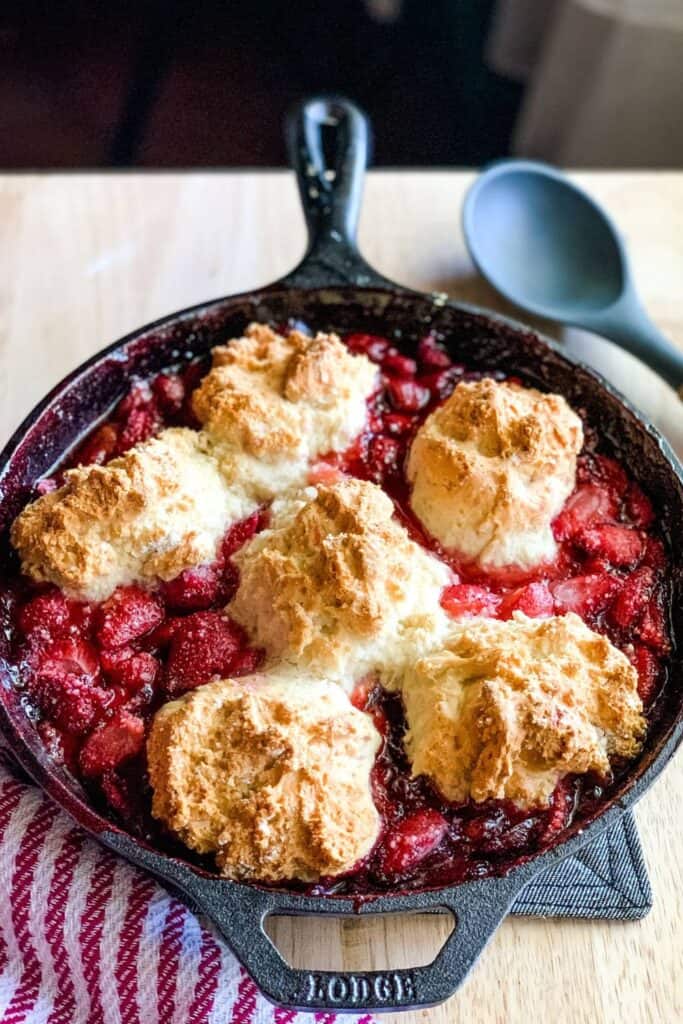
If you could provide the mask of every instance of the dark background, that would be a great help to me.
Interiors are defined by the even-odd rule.
[[[383,22],[363,0],[299,3],[294,0],[187,2],[147,0],[133,4],[54,0],[50,3],[4,0],[0,6],[0,168],[273,166],[287,162],[280,132],[283,115],[291,102],[317,91],[340,91],[362,105],[378,128],[374,163],[382,165],[474,165],[508,153],[511,132],[521,97],[521,86],[492,73],[483,62],[483,49],[494,0],[403,0],[398,18]]]

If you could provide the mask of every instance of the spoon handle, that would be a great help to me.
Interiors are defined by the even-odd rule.
[[[650,319],[636,299],[630,297],[604,313],[592,316],[581,325],[610,339],[639,358],[664,378],[678,393],[683,401],[683,352],[673,345],[669,340]]]

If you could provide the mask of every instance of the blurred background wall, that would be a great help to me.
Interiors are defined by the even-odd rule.
[[[273,166],[286,162],[280,131],[283,114],[292,101],[315,91],[341,91],[360,103],[380,127],[374,159],[380,165],[475,165],[513,152],[582,165],[683,166],[683,0],[436,0],[316,0],[222,0],[142,0],[104,5],[94,0],[4,0],[0,6],[0,168]]]

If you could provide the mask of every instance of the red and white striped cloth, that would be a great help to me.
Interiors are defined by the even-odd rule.
[[[37,789],[17,776],[0,751],[0,1024],[233,1024],[372,1024],[372,1018],[321,1013],[301,1014],[272,1006],[266,1001],[232,955],[215,937],[210,929],[152,879],[100,847]]]

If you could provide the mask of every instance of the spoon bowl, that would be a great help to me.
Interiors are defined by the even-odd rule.
[[[641,358],[676,388],[683,386],[683,354],[670,343],[648,317],[638,299],[631,278],[626,251],[616,227],[604,210],[587,194],[556,169],[537,162],[514,160],[497,162],[479,176],[467,194],[463,210],[463,228],[470,254],[478,270],[502,295],[520,307],[536,315],[585,328],[608,337]]]

